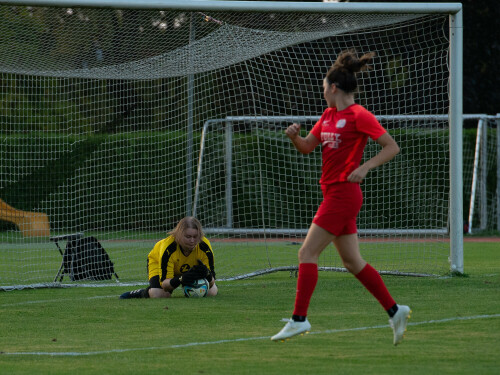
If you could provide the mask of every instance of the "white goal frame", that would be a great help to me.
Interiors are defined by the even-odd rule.
[[[496,143],[494,139],[492,144],[496,144],[496,152],[492,153],[496,156],[496,163],[497,167],[496,174],[497,178],[496,199],[496,220],[497,222],[496,229],[500,231],[500,195],[500,132],[497,130],[500,129],[500,114],[495,115],[477,114],[468,115],[467,113],[463,115],[464,120],[478,120],[472,172],[472,179],[470,187],[470,191],[469,210],[467,224],[467,230],[469,234],[473,234],[473,218],[476,212],[478,212],[479,220],[479,224],[477,228],[481,231],[487,229],[488,225],[488,211],[492,206],[488,206],[487,191],[487,177],[488,151],[488,123],[492,124],[496,123],[497,132],[496,137]],[[479,208],[475,206],[477,194],[479,197]],[[492,205],[494,210],[495,204]],[[465,188],[469,187],[466,184]]]
[[[267,1],[221,1],[171,0],[21,0],[0,0],[1,4],[67,7],[89,7],[98,8],[162,10],[166,9],[192,11],[242,11],[310,13],[314,12],[335,13],[395,13],[422,14],[441,14],[449,16],[450,44],[449,67],[449,87],[450,99],[449,114],[439,114],[446,117],[449,123],[450,135],[449,139],[450,149],[450,195],[449,218],[450,254],[450,269],[452,273],[460,274],[464,273],[463,252],[463,225],[462,136],[463,110],[462,106],[463,44],[463,33],[462,4],[457,3],[314,3]],[[186,211],[188,215],[192,213],[193,203],[189,197]],[[195,171],[187,170],[188,179],[195,179]],[[193,192],[188,189],[187,197],[193,196]]]
[[[232,172],[233,168],[232,151],[233,124],[241,121],[260,122],[298,122],[311,121],[315,122],[319,120],[320,116],[295,116],[291,117],[283,116],[237,116],[231,117],[229,116],[223,119],[211,119],[206,121],[203,126],[200,144],[200,152],[197,171],[192,214],[196,216],[199,199],[199,190],[200,182],[203,177],[203,165],[205,149],[205,143],[206,135],[212,125],[223,124],[225,136],[225,158],[224,156],[226,175],[225,187],[226,213],[226,225],[223,227],[214,227],[204,228],[204,232],[211,234],[259,234],[292,235],[296,234],[304,236],[307,234],[308,229],[283,228],[273,229],[234,228],[233,225]],[[358,229],[358,233],[362,235],[414,235],[418,236],[423,235],[446,235],[450,230],[446,227],[433,229]],[[376,116],[379,121],[416,121],[435,120],[444,121],[448,120],[448,115],[383,115]],[[479,115],[465,115],[464,117],[471,118],[475,118]]]

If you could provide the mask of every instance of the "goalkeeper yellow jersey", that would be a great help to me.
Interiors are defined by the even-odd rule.
[[[214,257],[211,245],[207,238],[203,237],[200,242],[187,257],[183,253],[180,247],[175,241],[174,236],[170,236],[158,242],[157,242],[152,250],[148,255],[148,275],[149,279],[156,276],[160,276],[160,282],[181,275],[187,271],[192,267],[198,264],[199,258],[215,276],[214,267]]]

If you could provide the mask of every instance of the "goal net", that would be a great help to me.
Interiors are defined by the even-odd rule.
[[[363,256],[381,272],[400,274],[442,274],[448,272],[450,249],[448,231],[450,193],[449,124],[449,22],[447,14],[391,14],[266,11],[146,9],[115,9],[78,7],[76,0],[74,8],[8,4],[0,6],[0,113],[1,123],[0,192],[0,286],[52,285],[61,281],[57,277],[65,247],[64,236],[78,233],[96,238],[109,255],[121,283],[147,283],[145,263],[148,252],[186,215],[198,216],[214,249],[218,279],[238,278],[278,270],[297,269],[297,252],[321,199],[321,149],[305,156],[298,153],[282,131],[293,121],[300,122],[305,136],[326,107],[322,93],[322,79],[340,51],[352,48],[361,53],[376,52],[372,71],[360,74],[360,90],[355,100],[375,114],[403,149],[393,161],[371,172],[363,184],[364,204],[358,223]],[[332,245],[321,255],[320,269],[342,270],[342,264]],[[371,158],[379,148],[370,140],[364,158]],[[73,283],[66,275],[61,283]]]
[[[463,156],[465,166],[463,175],[464,187],[464,210],[467,219],[464,225],[464,232],[473,233],[500,230],[500,216],[499,212],[500,202],[498,179],[500,175],[500,134],[498,130],[500,126],[500,113],[495,116],[479,115],[464,115],[464,121],[468,129],[464,133]]]

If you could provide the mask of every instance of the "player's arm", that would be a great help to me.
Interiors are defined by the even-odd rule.
[[[162,287],[164,291],[172,293],[175,289],[181,285],[189,285],[193,283],[194,281],[198,279],[198,277],[192,272],[187,272],[179,276],[175,276],[171,278],[166,278],[162,283]]]
[[[164,291],[172,293],[181,283],[181,278],[179,277],[175,277],[173,278],[169,278],[164,280],[161,285]]]
[[[395,157],[399,153],[400,149],[396,142],[389,133],[386,132],[375,141],[382,146],[382,148],[379,153],[378,153],[355,170],[348,176],[348,181],[358,183],[362,182],[362,181],[370,170],[379,166],[389,161]]]
[[[183,278],[182,280],[183,275],[175,276],[174,270],[174,266],[171,258],[170,257],[167,263],[166,274],[165,272],[166,278],[162,281],[161,285],[164,291],[168,292],[172,292],[183,283]]]
[[[195,267],[191,268],[186,272],[179,276],[175,276],[171,278],[166,278],[162,283],[162,288],[166,291],[171,293],[175,289],[181,285],[191,285],[197,280],[202,278],[206,278],[206,274],[205,269],[208,273],[208,269],[205,267],[203,271]],[[167,277],[169,274],[167,271]]]
[[[202,278],[206,279],[209,283],[211,288],[214,285],[215,281],[214,272],[213,272],[207,267],[208,261],[207,257],[205,256],[203,261],[200,259],[198,259],[198,264],[196,265],[191,269],[196,276],[198,278]]]
[[[313,151],[320,142],[321,141],[310,132],[305,138],[300,135],[300,124],[294,123],[285,130],[285,134],[289,137],[295,147],[300,153],[304,154],[308,154]]]
[[[205,236],[200,244],[200,250],[203,250],[198,262],[201,263],[200,267],[206,266],[208,272],[206,276],[202,276],[208,280],[211,288],[215,282],[215,262],[213,250],[209,240]]]

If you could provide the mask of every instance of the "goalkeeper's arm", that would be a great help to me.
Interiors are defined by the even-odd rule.
[[[211,284],[209,285],[213,285],[212,281],[214,280],[214,275],[205,265],[199,258],[198,261],[198,265],[193,266],[193,271],[197,273],[198,278],[205,278]]]
[[[199,270],[194,267],[180,276],[176,276],[170,279],[165,279],[162,283],[162,287],[166,292],[171,292],[175,289],[181,285],[190,285],[194,283],[198,279],[202,277],[202,276]]]
[[[177,276],[170,279],[165,279],[161,284],[162,287],[164,291],[172,293],[178,286],[182,284],[182,276]]]

